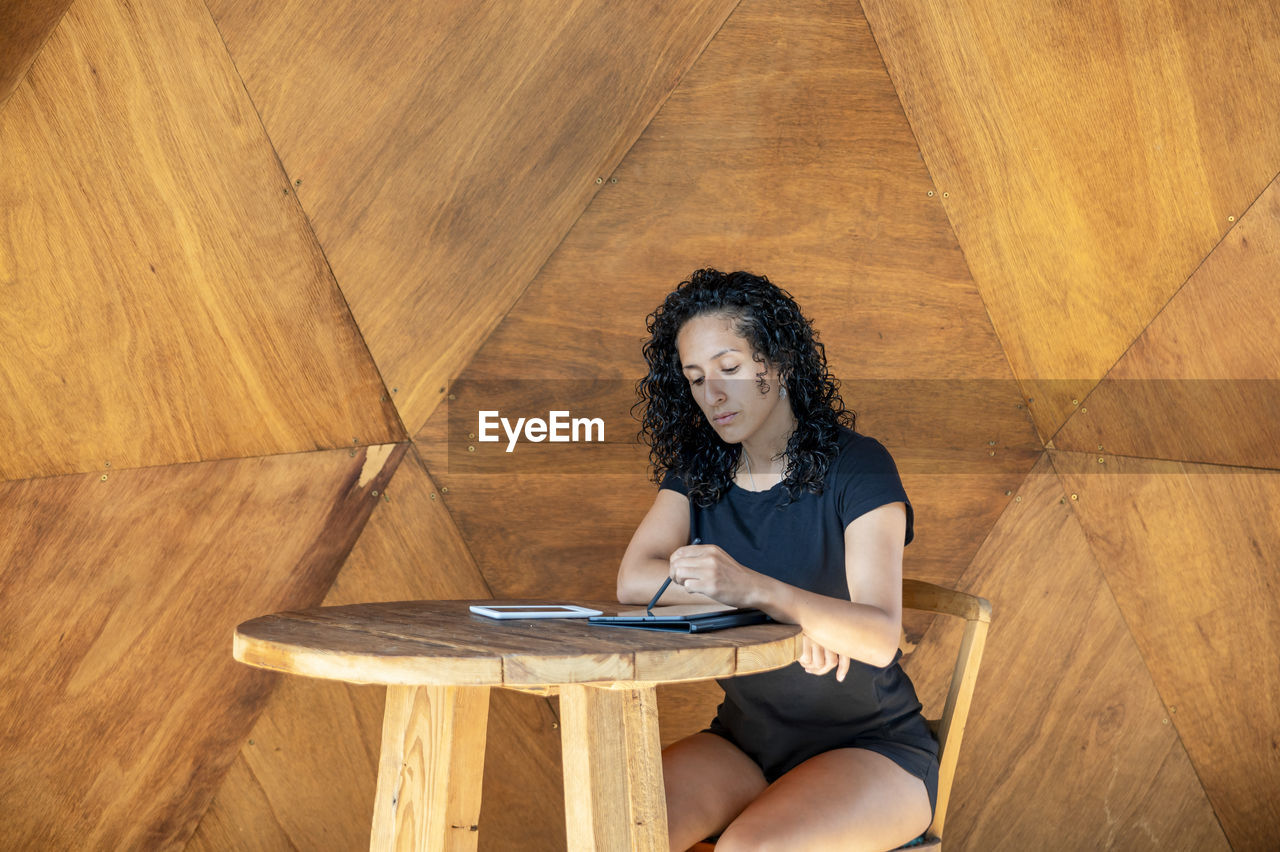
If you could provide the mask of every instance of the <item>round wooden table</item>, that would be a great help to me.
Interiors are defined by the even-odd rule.
[[[476,849],[490,687],[501,687],[559,696],[568,848],[574,850],[666,850],[667,831],[655,689],[657,684],[734,676],[784,667],[799,657],[800,631],[797,625],[764,624],[700,634],[679,634],[591,625],[584,619],[494,620],[469,613],[469,604],[534,604],[548,601],[422,601],[375,603],[280,613],[246,621],[234,633],[234,657],[248,665],[294,674],[388,687],[370,849]],[[625,608],[615,603],[578,602],[612,615]]]

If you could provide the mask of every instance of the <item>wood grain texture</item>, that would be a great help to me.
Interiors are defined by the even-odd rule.
[[[685,634],[607,628],[581,619],[529,619],[495,620],[469,611],[470,600],[378,602],[275,613],[246,621],[235,628],[235,659],[256,667],[348,682],[411,685],[525,685],[612,682],[659,682],[669,679],[660,663],[673,660],[671,680],[687,680],[692,669],[699,678],[726,677],[778,668],[798,659],[798,626],[779,623],[758,624],[727,631]],[[626,607],[603,601],[578,602],[611,615]],[[499,598],[491,602],[500,605],[557,603],[550,600],[518,600]]]
[[[1280,807],[1273,792],[1280,787],[1280,718],[1274,697],[1280,694],[1280,673],[1274,663],[1280,651],[1280,474],[1191,464],[1110,459],[1103,474],[1093,455],[1054,453],[1054,465],[1071,491],[1078,495],[1077,510],[1092,547],[1200,779],[1233,849],[1272,849],[1280,837]]]
[[[71,3],[71,0],[7,0],[0,8],[0,112],[4,109],[5,102],[22,81],[39,52]]]
[[[728,13],[737,0],[708,0],[674,5],[591,2],[385,3],[374,12],[361,2],[244,3],[216,0],[210,6],[289,175],[304,182],[298,190],[332,266],[407,424],[416,432],[442,398],[445,388],[538,270]]]
[[[581,685],[564,686],[560,698],[563,746],[567,848],[576,852],[619,850],[668,850],[668,830],[658,725],[658,709],[654,687],[623,690],[610,690]]]
[[[1041,449],[1017,387],[932,186],[874,42],[856,3],[831,3],[819,16],[807,3],[741,3],[618,168],[528,289],[462,373],[455,396],[416,436],[486,579],[498,595],[612,597],[618,560],[654,496],[641,455],[604,455],[584,444],[521,445],[508,457],[500,448],[488,474],[473,475],[460,465],[479,409],[495,407],[513,415],[540,415],[565,403],[576,415],[602,417],[610,443],[634,436],[634,382],[641,374],[645,315],[698,266],[754,269],[790,291],[813,319],[864,431],[886,442],[905,475],[919,524],[908,558],[911,575],[945,584],[954,583]],[[499,532],[508,523],[525,531],[519,543]],[[507,395],[467,392],[505,386]]]
[[[275,683],[230,659],[233,626],[254,613],[319,602],[373,507],[372,492],[385,486],[404,448],[380,460],[375,475],[361,481],[369,452],[351,457],[346,450],[0,483],[0,619],[6,626],[0,648],[0,710],[6,722],[0,737],[0,801],[4,802],[4,845],[17,849],[179,847],[186,843]]]
[[[130,7],[107,0],[87,0],[70,8],[0,118],[0,290],[3,294],[0,327],[7,355],[0,363],[0,395],[11,402],[0,425],[0,480],[119,468],[392,442],[403,437],[394,407],[384,397],[381,380],[205,7],[200,0]]]
[[[1046,460],[1025,480],[958,587],[991,600],[994,611],[947,815],[946,846],[968,850],[1114,848],[1227,849],[1226,841],[1175,728],[1169,724],[1157,688],[1091,551],[1067,495]],[[952,619],[938,619],[906,665],[930,718],[939,716],[963,627]]]
[[[1023,383],[1042,434],[1049,438],[1130,344],[1273,177],[1280,157],[1272,100],[1280,80],[1280,15],[1273,3],[1207,7],[1187,0],[1148,0],[1131,4],[1029,5],[1017,2],[908,3],[865,0],[864,7],[948,215],[1015,373]]]
[[[370,850],[429,850],[433,852],[473,852],[478,848],[481,796],[489,697],[489,687],[423,687],[388,686],[379,771],[370,844]]]
[[[234,849],[364,849],[368,847],[384,708],[384,688],[291,677],[282,680],[209,808],[190,846],[195,852]],[[325,600],[326,606],[406,598],[485,597],[489,593],[433,484],[413,450],[401,465]],[[556,716],[548,701],[501,690],[491,695],[479,847],[488,850],[518,848],[551,851],[564,848],[559,735]]]
[[[1280,277],[1280,181],[1273,182],[1083,403],[1081,411],[1069,420],[1054,441],[1058,449],[1121,455],[1280,469],[1280,334]]]

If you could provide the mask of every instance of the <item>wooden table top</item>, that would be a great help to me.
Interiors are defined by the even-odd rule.
[[[234,635],[234,657],[255,667],[358,684],[544,686],[574,683],[662,683],[732,676],[780,668],[799,658],[800,628],[796,625],[771,623],[696,634],[662,632],[592,625],[584,619],[495,620],[468,612],[471,604],[546,604],[566,601],[476,600],[468,601],[403,601],[328,607],[269,615],[241,623]],[[610,602],[572,601],[611,614],[637,608]]]

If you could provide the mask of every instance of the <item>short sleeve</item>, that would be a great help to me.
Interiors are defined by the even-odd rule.
[[[660,490],[665,489],[672,490],[687,497],[688,495],[688,490],[681,477],[672,471],[668,470],[665,474],[659,486]]]
[[[871,510],[893,502],[904,502],[907,512],[905,543],[910,543],[914,536],[913,509],[901,481],[896,465],[887,449],[873,438],[858,434],[837,458],[836,510],[843,528]]]

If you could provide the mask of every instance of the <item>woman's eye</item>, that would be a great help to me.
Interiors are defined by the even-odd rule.
[[[740,366],[735,365],[735,366],[721,370],[726,374],[731,374],[737,372]]]
[[[690,384],[693,386],[698,386],[702,384],[705,378],[702,377],[698,377],[697,379],[691,380]]]

